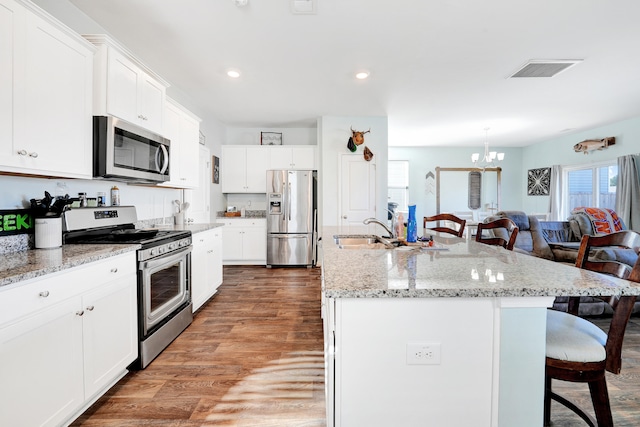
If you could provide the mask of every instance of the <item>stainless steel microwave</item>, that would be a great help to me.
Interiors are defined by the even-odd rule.
[[[93,172],[94,178],[118,180],[127,182],[158,183],[169,181],[170,142],[168,139],[128,122],[112,116],[94,116],[93,125]]]

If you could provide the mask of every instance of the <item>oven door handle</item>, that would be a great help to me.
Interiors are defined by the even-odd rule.
[[[167,264],[180,259],[192,251],[192,245],[185,248],[175,252],[171,252],[170,254],[163,256],[158,257],[142,263],[140,268],[141,270],[150,269]]]

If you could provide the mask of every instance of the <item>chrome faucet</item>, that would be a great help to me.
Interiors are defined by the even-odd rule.
[[[395,232],[396,228],[396,223],[397,219],[395,213],[388,209],[386,210],[391,213],[392,221],[391,230],[387,225],[375,218],[368,218],[362,221],[365,225],[369,225],[370,223],[374,223],[380,225],[385,229],[388,234],[387,238],[394,239],[398,237]]]

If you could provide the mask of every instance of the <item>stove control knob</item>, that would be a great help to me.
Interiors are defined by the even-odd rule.
[[[149,253],[151,256],[155,256],[156,254],[156,250],[154,249],[150,249]]]

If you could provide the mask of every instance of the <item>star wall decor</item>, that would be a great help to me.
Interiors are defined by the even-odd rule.
[[[538,169],[532,169],[528,170],[528,176],[527,195],[540,196],[544,196],[549,195],[550,187],[550,180],[551,168],[540,168]]]

